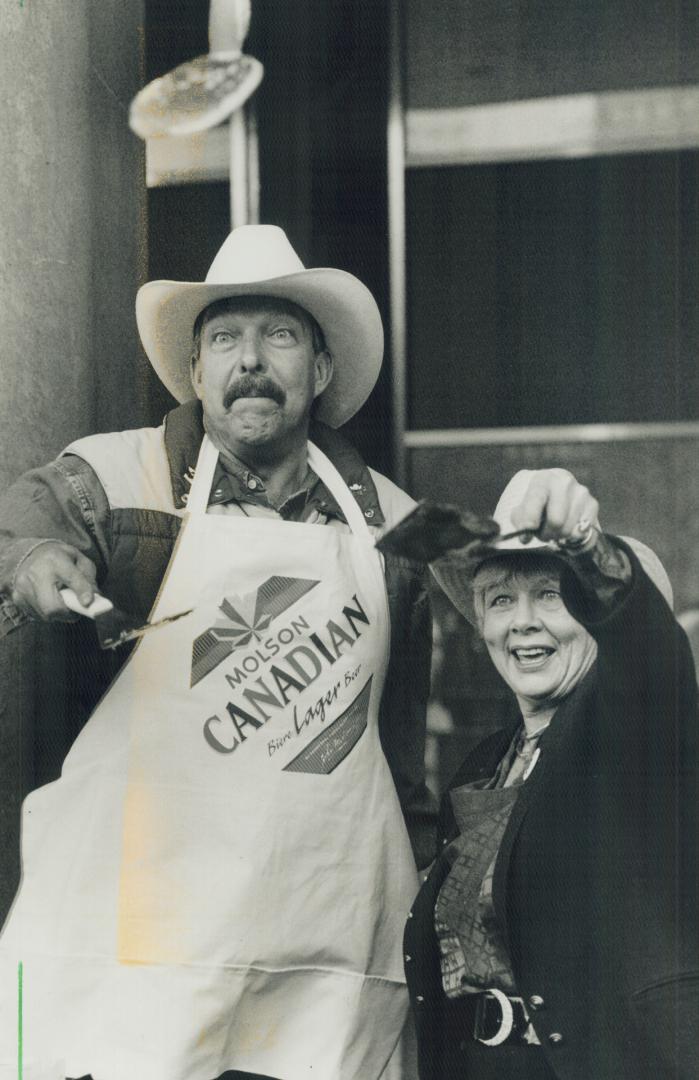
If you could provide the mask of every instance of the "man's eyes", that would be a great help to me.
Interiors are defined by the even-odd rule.
[[[292,330],[287,327],[277,327],[270,331],[269,336],[276,341],[283,342],[290,342],[295,340],[295,336]]]
[[[275,326],[265,332],[268,339],[280,344],[294,343],[297,339],[297,335],[292,328],[284,326]],[[222,329],[213,332],[211,336],[212,343],[220,345],[229,344],[237,340],[241,335],[232,330]]]

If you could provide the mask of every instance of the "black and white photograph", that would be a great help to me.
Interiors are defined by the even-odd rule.
[[[699,1056],[699,2],[679,0],[3,0],[0,24],[0,759],[0,1080],[698,1080]]]

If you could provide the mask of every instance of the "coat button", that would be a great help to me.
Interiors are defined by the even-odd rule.
[[[374,509],[369,509],[364,512],[366,518],[371,519],[374,517],[375,513]]]
[[[560,1045],[563,1041],[563,1035],[558,1032],[552,1032],[548,1037],[548,1041],[551,1046],[556,1046]]]
[[[409,919],[413,918],[413,913],[411,910],[408,914],[407,918]]]
[[[417,995],[415,999],[417,1004],[422,1004],[424,1001],[424,997],[421,995]]]
[[[528,1000],[529,1006],[534,1010],[540,1009],[544,1004],[544,998],[537,994],[532,994]]]
[[[404,962],[409,963],[407,962],[411,962],[412,958],[409,954],[405,954],[404,957]]]

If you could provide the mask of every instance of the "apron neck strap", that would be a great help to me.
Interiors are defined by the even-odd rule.
[[[363,514],[347,485],[338,470],[325,454],[314,444],[308,441],[308,460],[309,464],[337,501],[353,534],[367,538],[373,543],[373,539]]]
[[[326,455],[314,444],[308,441],[308,460],[309,464],[337,501],[353,534],[367,538],[373,542],[369,528],[356,501],[339,472]],[[187,502],[188,513],[199,514],[206,513],[216,465],[220,453],[206,433],[201,445]]]
[[[207,510],[216,465],[218,460],[219,452],[207,434],[205,434],[200,448],[192,482],[187,501],[187,512],[194,514],[204,514]]]

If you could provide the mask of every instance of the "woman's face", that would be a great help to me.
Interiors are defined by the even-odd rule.
[[[481,618],[481,632],[495,666],[517,697],[523,712],[537,711],[566,697],[588,671],[596,656],[596,644],[587,631],[570,615],[563,602],[560,591],[560,572],[554,560],[533,556],[529,566],[520,564],[515,567],[505,559],[492,561],[478,570],[474,583],[476,608]]]

